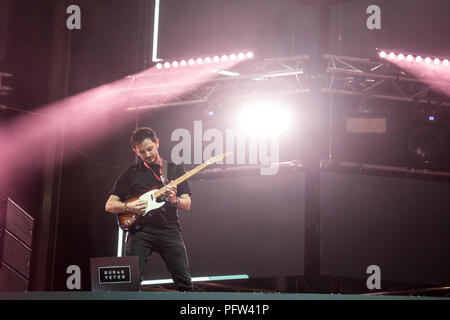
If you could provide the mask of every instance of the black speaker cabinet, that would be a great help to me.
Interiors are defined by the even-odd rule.
[[[1,207],[2,209],[0,215],[0,229],[5,229],[26,245],[31,248],[32,244],[33,227],[34,219],[29,215],[22,209],[13,201],[9,198],[8,198],[1,201]]]
[[[24,277],[13,269],[9,267],[9,266],[2,262],[0,265],[0,291],[11,291],[9,292],[17,291],[24,291],[22,292],[28,291],[29,283],[28,279]]]
[[[27,291],[29,282],[31,262],[33,227],[34,219],[9,198],[0,201],[0,291]]]

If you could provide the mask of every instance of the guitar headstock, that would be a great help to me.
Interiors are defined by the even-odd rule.
[[[213,157],[206,161],[205,163],[209,165],[222,160],[231,155],[233,153],[231,152],[226,152],[228,153],[224,153],[220,155]]]

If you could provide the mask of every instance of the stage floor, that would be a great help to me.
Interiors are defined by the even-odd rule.
[[[293,300],[413,300],[446,300],[450,301],[450,297],[411,296],[391,295],[379,295],[361,294],[357,295],[351,294],[313,294],[291,293],[247,293],[225,292],[124,292],[117,291],[113,292],[88,292],[84,291],[70,292],[64,292],[0,292],[0,300],[196,300],[200,301],[211,300],[226,300],[230,301],[243,300],[270,300],[274,301]]]

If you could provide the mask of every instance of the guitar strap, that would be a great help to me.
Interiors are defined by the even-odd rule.
[[[162,185],[167,185],[169,182],[167,174],[168,168],[167,161],[163,159],[162,160],[162,165],[161,182],[164,184]]]

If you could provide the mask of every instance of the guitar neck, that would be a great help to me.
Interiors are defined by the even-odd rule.
[[[173,181],[174,182],[169,183],[169,185],[176,186],[185,181],[212,163],[206,162],[204,163],[203,163],[191,170],[187,172]],[[161,192],[156,192],[155,195],[157,197],[163,196]]]

